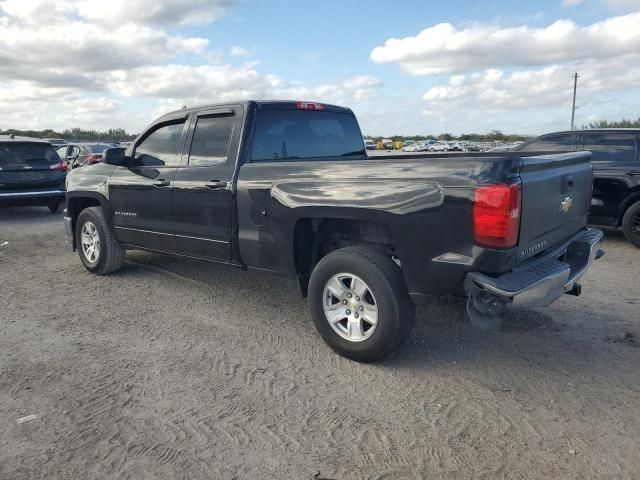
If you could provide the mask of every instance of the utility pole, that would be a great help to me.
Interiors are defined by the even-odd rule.
[[[576,107],[576,96],[578,75],[577,71],[574,75],[574,80],[573,101],[572,109],[571,124],[571,130],[575,129],[574,128],[575,111]]]

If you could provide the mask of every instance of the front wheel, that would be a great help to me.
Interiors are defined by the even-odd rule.
[[[626,211],[623,217],[622,224],[623,231],[626,238],[637,247],[640,248],[640,200],[630,206]]]
[[[409,336],[414,322],[414,307],[408,295],[401,271],[391,259],[374,249],[362,247],[348,247],[330,253],[319,261],[311,275],[308,292],[310,309],[315,326],[326,343],[339,354],[360,362],[374,361],[391,353]]]
[[[126,251],[113,236],[106,222],[101,207],[91,207],[83,210],[78,217],[75,233],[77,249],[81,260],[86,269],[92,273],[103,275],[116,271],[123,266]]]

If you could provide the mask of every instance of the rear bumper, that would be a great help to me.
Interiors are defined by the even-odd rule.
[[[14,205],[45,204],[54,201],[64,201],[65,197],[65,190],[57,188],[48,188],[48,189],[13,191],[0,191],[0,203]]]
[[[600,230],[589,228],[583,230],[559,247],[551,250],[541,258],[537,258],[518,266],[513,271],[495,278],[478,272],[471,272],[466,275],[464,283],[465,291],[480,304],[497,306],[502,305],[548,306],[564,294],[568,293],[576,295],[580,295],[580,279],[590,267],[593,261],[604,253],[600,249],[603,234]]]

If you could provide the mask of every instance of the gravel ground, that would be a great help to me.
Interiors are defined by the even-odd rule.
[[[400,353],[376,365],[361,365],[336,356],[319,340],[294,281],[144,253],[129,252],[124,270],[107,277],[90,276],[67,246],[60,217],[42,208],[0,209],[0,318],[0,479],[286,478],[307,479],[484,478],[640,478],[640,251],[627,244],[618,233],[606,234],[606,253],[585,278],[582,298],[564,297],[551,308],[510,312],[500,333],[479,334],[466,321],[461,300],[442,301],[418,311],[415,331]]]

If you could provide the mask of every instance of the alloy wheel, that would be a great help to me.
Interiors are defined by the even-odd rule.
[[[371,289],[361,278],[353,274],[345,273],[340,273],[331,277],[325,285],[323,293],[323,307],[325,316],[334,331],[343,339],[353,342],[361,342],[371,337],[378,323],[378,305]]]

